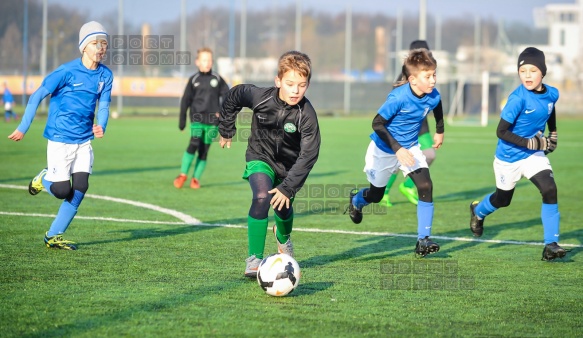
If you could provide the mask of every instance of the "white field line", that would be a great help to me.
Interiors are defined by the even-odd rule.
[[[127,204],[152,210],[167,214],[175,217],[181,220],[181,222],[153,221],[147,220],[124,219],[107,217],[76,216],[77,219],[107,221],[111,222],[149,224],[172,225],[184,225],[214,227],[237,228],[244,229],[248,226],[233,224],[205,223],[197,219],[177,211],[160,207],[155,205],[135,201],[90,194],[86,194],[87,197]],[[293,231],[301,232],[322,233],[351,235],[370,236],[417,238],[416,234],[406,234],[382,232],[337,230],[310,228],[298,228],[294,227]],[[464,237],[432,236],[432,238],[452,241],[473,242],[499,244],[530,245],[543,246],[542,242],[530,242],[505,240],[479,239]],[[51,214],[25,213],[0,211],[0,215],[18,216],[27,217],[38,217],[53,218],[57,215]],[[27,189],[27,187],[0,184],[0,188],[21,189]],[[583,245],[560,243],[564,247],[583,248]]]

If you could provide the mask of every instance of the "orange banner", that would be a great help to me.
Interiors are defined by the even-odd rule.
[[[187,79],[177,78],[124,77],[121,81],[121,93],[124,96],[139,97],[181,97],[184,91]],[[22,95],[23,91],[23,76],[0,76],[0,83],[6,83],[13,95]],[[27,95],[31,95],[42,83],[43,78],[39,76],[29,76],[27,79]],[[114,77],[112,92],[112,96],[118,96],[120,88],[120,80]]]

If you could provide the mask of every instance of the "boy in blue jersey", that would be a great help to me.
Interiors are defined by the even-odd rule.
[[[2,100],[4,105],[5,113],[5,122],[9,122],[11,117],[13,120],[17,120],[17,116],[13,111],[14,104],[15,102],[12,94],[8,87],[8,86],[5,81],[3,84],[3,98]]]
[[[50,248],[77,250],[74,242],[62,239],[62,235],[67,229],[75,216],[88,188],[88,180],[91,173],[94,158],[91,141],[94,137],[102,138],[107,126],[113,75],[109,69],[100,63],[107,50],[107,32],[99,22],[91,21],[81,27],[79,35],[79,47],[82,57],[62,65],[46,77],[40,86],[30,97],[21,122],[17,128],[8,138],[17,141],[22,140],[33,120],[40,102],[47,96],[51,95],[48,116],[43,136],[48,139],[47,152],[47,168],[43,169],[29,184],[29,193],[34,196],[44,189],[50,194],[63,201],[55,218],[44,238],[45,245]],[[94,122],[97,102],[98,102],[97,122]]]
[[[496,181],[496,191],[480,201],[475,201],[470,204],[470,228],[474,236],[479,237],[483,234],[484,218],[500,208],[509,206],[512,199],[516,184],[522,177],[529,179],[539,190],[542,196],[541,220],[543,225],[544,239],[543,260],[551,260],[564,257],[567,252],[558,245],[560,214],[558,210],[557,188],[551,166],[546,154],[555,150],[557,145],[557,135],[555,106],[559,96],[558,89],[542,83],[543,78],[546,74],[545,56],[543,52],[533,47],[528,47],[518,57],[518,74],[522,84],[511,93],[501,113],[501,117],[497,130],[498,141],[494,162],[494,170]],[[549,128],[548,138],[543,135],[546,123]]]
[[[372,126],[374,131],[366,154],[364,171],[371,186],[358,191],[354,190],[350,193],[349,214],[352,221],[357,224],[363,220],[362,208],[371,203],[381,202],[389,177],[400,169],[404,175],[411,178],[417,187],[419,199],[417,206],[418,236],[415,252],[420,257],[439,251],[439,245],[430,239],[434,209],[432,197],[432,183],[426,159],[419,146],[419,133],[422,122],[429,111],[433,110],[436,121],[436,132],[433,138],[433,148],[437,149],[442,146],[444,134],[443,111],[439,92],[435,88],[437,62],[427,49],[413,49],[405,60],[402,79],[395,86],[373,120]]]
[[[430,133],[427,115],[422,121],[421,128],[419,132],[419,145],[426,159],[428,166],[431,166],[436,157],[436,152],[433,146],[433,138]],[[415,184],[410,177],[407,177],[404,182],[399,185],[399,190],[407,199],[411,204],[418,205],[418,198],[417,189],[415,188]],[[389,193],[392,186],[397,178],[397,173],[393,173],[389,179],[381,205],[385,205],[390,208],[393,204],[390,202]],[[420,48],[424,48],[430,50],[428,43],[424,40],[416,40],[411,42],[409,50],[412,50]]]

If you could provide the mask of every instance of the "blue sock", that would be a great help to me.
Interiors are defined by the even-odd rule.
[[[363,189],[362,189],[353,197],[352,202],[352,203],[357,209],[362,210],[362,208],[370,203],[365,200],[363,195],[363,191],[367,188]]]
[[[489,194],[476,206],[475,210],[475,214],[482,219],[483,219],[490,214],[497,210],[499,208],[495,208],[490,202],[490,198],[493,194]]]
[[[553,242],[559,242],[559,228],[560,214],[558,210],[558,204],[547,204],[543,203],[541,210],[541,217],[543,226],[544,240],[544,245],[549,244]]]
[[[74,195],[71,201],[64,200],[60,207],[56,217],[51,226],[47,234],[47,237],[51,237],[57,235],[63,234],[65,232],[75,216],[77,212],[79,206],[84,196],[82,192],[75,190]]]
[[[47,175],[43,176],[42,181],[43,186],[48,193],[52,196],[54,196],[54,195],[51,191],[51,189],[50,189],[53,183],[53,182],[46,180],[45,176]]]
[[[419,200],[417,207],[418,229],[418,238],[421,239],[431,235],[431,231],[434,211],[434,206],[433,202],[426,202]]]

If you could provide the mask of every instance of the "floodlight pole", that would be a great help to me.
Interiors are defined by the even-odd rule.
[[[301,48],[301,40],[302,26],[301,28],[302,23],[301,4],[301,0],[296,0],[296,5],[295,36],[295,50],[300,52]]]
[[[347,5],[346,14],[345,41],[345,71],[346,73],[344,79],[344,114],[347,115],[350,113],[350,99],[351,93],[350,89],[351,75],[351,53],[352,45],[351,47],[352,31],[352,14],[351,5],[349,4]]]
[[[121,115],[123,106],[123,88],[122,84],[123,80],[123,63],[127,60],[122,58],[122,62],[119,62],[118,67],[118,73],[116,77],[118,78],[117,83],[118,83],[117,100],[117,111],[118,115]],[[123,25],[124,27],[123,10],[123,0],[118,0],[118,35],[123,37],[124,32]],[[123,48],[122,51],[126,51]]]
[[[40,67],[41,77],[44,79],[46,75],[47,61],[47,14],[48,10],[47,5],[48,0],[43,0],[42,7],[43,8],[42,13],[42,37],[41,52]],[[46,108],[46,102],[44,99],[41,103],[41,111],[45,112]]]
[[[427,39],[426,34],[426,13],[427,3],[426,5],[426,0],[420,0],[419,19],[419,40],[425,40]]]

